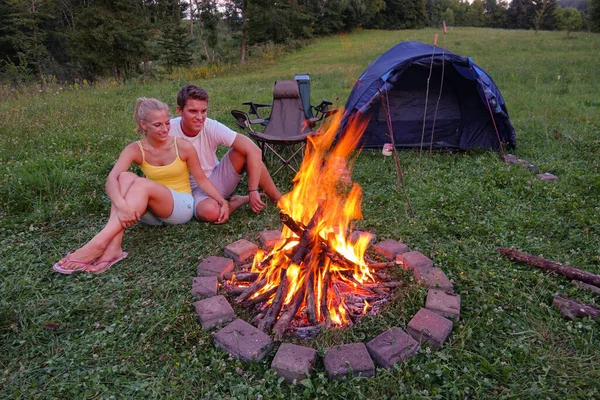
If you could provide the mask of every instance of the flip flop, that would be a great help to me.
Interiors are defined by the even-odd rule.
[[[61,266],[58,262],[53,265],[52,269],[56,272],[63,274],[69,275],[74,273],[74,272],[83,270],[91,265],[94,261],[95,260],[90,261],[72,260],[70,258],[70,254],[71,256],[72,252],[68,252],[66,255],[65,260],[66,263],[70,262],[75,263],[82,264],[82,266],[78,268],[72,269],[66,269]]]
[[[94,263],[94,265],[99,265],[97,264],[105,263],[106,265],[102,268],[98,270],[94,271],[87,271],[90,273],[94,274],[98,274],[102,273],[106,271],[110,268],[116,263],[122,260],[127,257],[128,253],[127,252],[123,252],[121,256],[108,260],[99,260]]]

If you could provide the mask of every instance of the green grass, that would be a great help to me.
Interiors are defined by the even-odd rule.
[[[211,334],[199,330],[188,289],[200,258],[222,254],[223,246],[241,238],[254,239],[260,230],[279,228],[278,213],[272,206],[257,218],[248,208],[239,211],[223,226],[194,223],[164,228],[137,226],[125,235],[124,248],[131,256],[105,274],[64,276],[51,272],[50,266],[68,251],[83,245],[104,223],[110,205],[103,191],[104,181],[121,148],[136,138],[130,120],[136,96],[155,96],[168,102],[174,111],[175,93],[183,81],[166,81],[151,84],[103,85],[25,95],[0,102],[0,393],[0,398],[260,398],[577,398],[600,398],[600,332],[598,323],[587,320],[564,321],[550,305],[555,294],[563,294],[591,304],[599,300],[560,277],[540,273],[532,267],[512,263],[495,253],[497,246],[508,246],[600,274],[600,87],[597,57],[600,35],[579,33],[569,40],[560,32],[511,31],[463,28],[449,31],[446,48],[471,58],[492,76],[504,95],[517,136],[517,155],[560,177],[557,183],[538,181],[531,172],[517,167],[507,169],[495,152],[479,151],[426,155],[420,163],[417,152],[400,152],[409,196],[416,214],[411,218],[402,192],[396,188],[393,160],[374,151],[359,155],[352,177],[364,187],[363,219],[357,227],[373,230],[380,239],[394,238],[431,257],[453,281],[462,301],[462,316],[442,350],[424,351],[390,371],[378,370],[375,379],[328,382],[321,364],[298,389],[282,383],[269,369],[274,352],[260,363],[244,363],[230,358],[212,345]],[[229,111],[247,100],[270,102],[273,82],[303,72],[311,73],[313,102],[330,98],[343,105],[356,79],[368,64],[384,51],[402,40],[432,41],[434,30],[412,31],[365,31],[323,39],[297,52],[245,72],[197,82],[211,93],[210,116],[234,127]],[[333,344],[370,340],[388,326],[404,327],[423,303],[425,291],[410,283],[379,315],[366,317],[359,326],[327,332],[307,343],[321,354]],[[290,175],[280,175],[276,183],[288,191]]]

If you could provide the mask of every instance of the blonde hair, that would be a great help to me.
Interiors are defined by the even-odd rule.
[[[133,120],[136,126],[135,131],[139,134],[144,135],[145,131],[141,125],[141,121],[146,121],[146,118],[150,112],[164,110],[169,111],[168,105],[154,98],[148,98],[142,97],[137,99],[133,115]]]

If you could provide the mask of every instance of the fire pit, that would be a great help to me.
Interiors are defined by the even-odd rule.
[[[343,326],[356,321],[369,310],[388,300],[390,290],[401,285],[377,270],[391,264],[367,262],[365,252],[371,238],[370,234],[355,235],[351,241],[348,235],[353,229],[353,221],[362,219],[361,206],[362,188],[350,180],[350,171],[354,161],[351,157],[365,125],[364,121],[356,121],[347,129],[354,134],[346,134],[332,149],[332,144],[338,127],[334,121],[324,133],[310,138],[302,165],[294,180],[294,188],[277,203],[281,210],[280,218],[284,225],[281,238],[269,253],[259,252],[254,258],[253,264],[247,273],[235,274],[229,283],[238,291],[242,291],[234,301],[238,304],[247,304],[258,308],[258,313],[252,321],[261,331],[274,334],[275,339],[280,339],[289,326],[299,328]],[[239,281],[252,281],[247,284]]]

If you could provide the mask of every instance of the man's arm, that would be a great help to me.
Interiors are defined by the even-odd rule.
[[[261,172],[263,167],[261,149],[249,138],[241,134],[237,134],[231,148],[244,155],[246,161],[245,168],[248,178],[248,186],[249,202],[251,207],[254,212],[260,212],[266,205],[260,198],[258,191]]]

